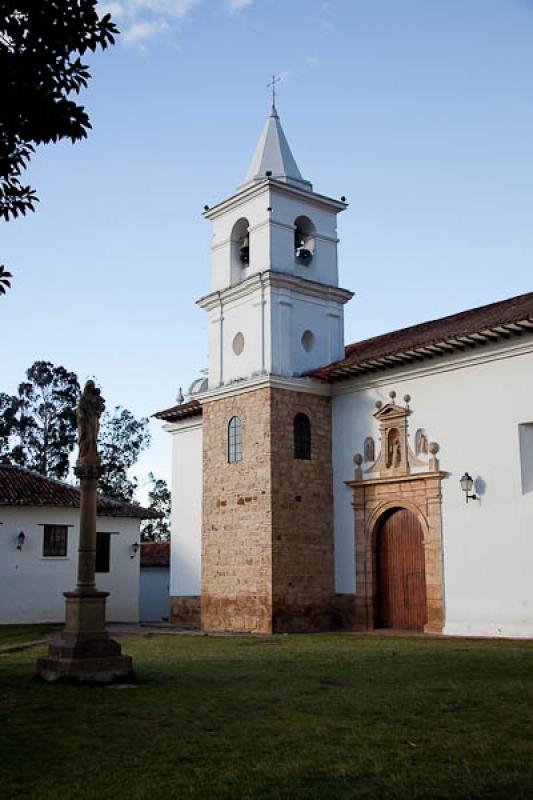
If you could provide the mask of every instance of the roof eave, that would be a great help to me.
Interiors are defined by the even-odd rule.
[[[481,347],[491,343],[521,336],[525,333],[533,333],[533,319],[528,317],[523,319],[505,323],[469,333],[459,334],[418,345],[412,347],[404,348],[349,363],[349,357],[333,364],[307,373],[310,377],[314,377],[329,383],[349,379],[360,375],[394,369],[409,363],[424,361],[462,351]]]

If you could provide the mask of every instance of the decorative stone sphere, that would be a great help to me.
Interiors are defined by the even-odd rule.
[[[375,405],[378,410],[381,409],[382,405],[383,405],[381,401],[377,400]]]
[[[438,443],[436,442],[430,442],[428,447],[429,451],[432,455],[436,455],[439,451],[440,447]]]
[[[411,396],[408,394],[404,395],[404,399],[403,397],[405,403],[409,403],[411,400]]]
[[[363,462],[363,458],[361,454],[360,453],[356,453],[354,456],[353,460],[355,465],[357,466],[361,466]]]
[[[392,390],[389,392],[389,396],[393,401],[396,397],[396,391]]]

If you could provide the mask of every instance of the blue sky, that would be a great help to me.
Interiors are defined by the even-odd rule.
[[[187,387],[207,361],[207,326],[195,300],[209,291],[211,231],[200,210],[231,194],[243,178],[269,108],[268,81],[273,71],[282,76],[277,100],[281,120],[300,169],[320,193],[346,197],[351,205],[339,220],[341,284],[357,293],[346,309],[346,342],[533,290],[533,2],[523,0],[121,0],[109,4],[123,33],[116,47],[90,58],[93,80],[83,98],[94,127],[87,142],[40,148],[27,175],[41,198],[36,215],[0,226],[0,258],[14,273],[13,289],[0,301],[0,329],[3,344],[0,390],[14,391],[25,370],[35,359],[47,359],[77,372],[81,379],[96,375],[109,407],[119,403],[144,416],[172,404],[180,386]],[[153,445],[137,467],[141,479],[150,469],[167,478],[170,473],[170,438],[153,422]]]

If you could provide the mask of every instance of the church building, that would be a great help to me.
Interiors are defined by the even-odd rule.
[[[170,584],[172,620],[179,625],[201,625],[204,630],[267,633],[392,628],[431,633],[497,636],[533,636],[533,292],[352,344],[344,344],[344,308],[354,293],[339,286],[337,216],[347,208],[346,202],[319,194],[300,173],[273,105],[244,181],[231,196],[203,213],[213,226],[211,293],[197,301],[209,319],[209,365],[181,403],[154,415],[164,421],[173,443],[171,567]]]

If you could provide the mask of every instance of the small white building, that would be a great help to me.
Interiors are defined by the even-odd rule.
[[[0,465],[0,624],[63,622],[65,605],[63,592],[75,589],[77,576],[80,490],[76,487],[17,466]],[[153,511],[99,494],[97,502],[97,528],[96,583],[99,590],[110,592],[107,602],[107,620],[114,622],[139,622],[139,557],[138,553],[141,519],[155,516]]]

